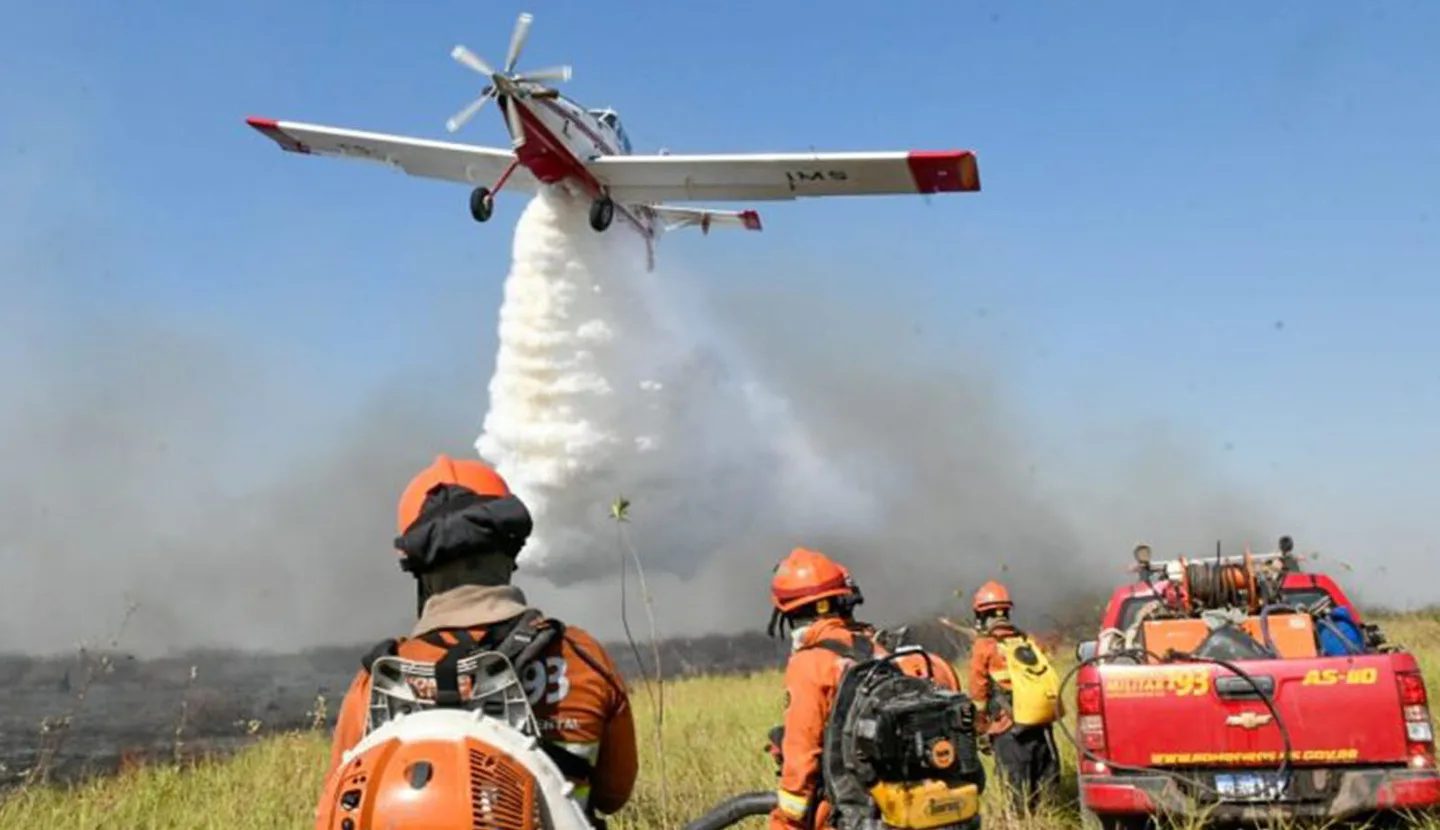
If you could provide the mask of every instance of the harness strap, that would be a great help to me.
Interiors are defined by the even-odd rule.
[[[448,648],[435,665],[436,706],[458,706],[462,701],[459,687],[458,666],[460,661],[475,651],[484,649],[484,640],[488,640],[493,631],[488,631],[479,645],[468,630],[458,629],[452,632],[457,641],[455,645]]]
[[[551,637],[541,637],[544,632],[536,623],[544,617],[533,608],[514,618],[488,627],[478,642],[467,628],[460,628],[435,630],[419,638],[446,651],[436,664],[437,705],[454,706],[461,702],[458,686],[458,663],[473,654],[490,651],[497,651],[504,655],[518,671],[549,643]],[[443,638],[447,633],[457,641],[452,646]]]
[[[362,669],[368,674],[371,670],[373,665],[378,659],[388,656],[395,656],[398,651],[399,639],[389,638],[378,643],[362,657],[361,662]]]
[[[537,609],[529,609],[516,617],[489,627],[478,641],[467,628],[441,629],[428,632],[417,639],[444,650],[444,655],[435,663],[436,701],[437,706],[455,706],[462,703],[458,679],[458,664],[467,657],[480,652],[496,651],[504,655],[519,672],[557,637],[564,637],[565,627],[562,622],[545,616]],[[551,741],[542,739],[538,744],[567,778],[588,782],[594,773],[595,763]],[[392,638],[377,644],[361,661],[367,673],[381,656],[394,656],[398,651],[399,640]],[[599,671],[602,667],[576,645],[582,657]],[[613,685],[617,681],[602,672]],[[455,643],[448,642],[446,635],[454,639]]]

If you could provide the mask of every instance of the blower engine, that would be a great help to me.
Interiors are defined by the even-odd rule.
[[[360,830],[392,827],[414,830],[594,830],[581,804],[573,797],[574,787],[540,746],[538,725],[514,666],[499,652],[484,652],[461,659],[455,669],[462,698],[459,706],[437,706],[435,665],[388,656],[373,663],[368,731],[361,741],[344,755],[344,761],[327,782],[316,817],[316,830]]]

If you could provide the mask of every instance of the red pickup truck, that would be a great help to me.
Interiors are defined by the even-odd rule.
[[[1285,546],[1280,554],[1151,562],[1145,545],[1135,549],[1141,580],[1115,590],[1104,613],[1099,638],[1079,645],[1074,675],[1080,800],[1087,824],[1110,828],[1137,826],[1161,814],[1183,819],[1252,820],[1312,817],[1338,819],[1440,805],[1440,785],[1426,686],[1414,655],[1384,642],[1376,627],[1362,623],[1358,610],[1330,576],[1302,571]]]

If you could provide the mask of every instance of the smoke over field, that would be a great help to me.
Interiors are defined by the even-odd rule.
[[[321,364],[221,327],[78,298],[104,295],[106,275],[138,275],[146,264],[106,239],[102,223],[20,187],[9,213],[28,217],[0,232],[0,269],[9,293],[0,362],[8,382],[0,418],[0,551],[0,650],[51,653],[108,637],[130,603],[138,605],[122,645],[144,655],[197,645],[286,651],[333,643],[367,642],[406,625],[413,596],[390,551],[394,501],[408,476],[441,451],[466,455],[484,412],[478,448],[506,471],[539,514],[540,532],[524,556],[523,585],[544,606],[608,637],[619,636],[619,550],[607,509],[617,495],[632,500],[630,532],[653,586],[662,634],[728,633],[764,625],[769,568],[796,543],[820,547],[851,564],[867,593],[866,612],[884,621],[924,615],[990,575],[1008,578],[1033,613],[1062,617],[1080,591],[1112,579],[1094,564],[1115,562],[1141,533],[1160,545],[1271,539],[1263,504],[1210,477],[1161,432],[1140,429],[1105,469],[1064,470],[1042,455],[1016,422],[1005,383],[975,356],[900,338],[850,336],[906,312],[798,290],[777,273],[771,290],[731,291],[718,280],[699,303],[663,255],[656,274],[645,273],[639,243],[620,226],[598,235],[585,224],[583,206],[541,196],[528,206],[517,229],[494,366],[483,366],[472,327],[431,326],[433,365],[333,395]],[[479,274],[463,304],[466,316],[493,314]]]

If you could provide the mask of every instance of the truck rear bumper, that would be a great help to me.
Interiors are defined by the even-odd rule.
[[[1308,775],[1317,797],[1266,803],[1242,802],[1217,802],[1192,795],[1181,778],[1159,772],[1148,775],[1083,775],[1079,778],[1081,803],[1085,808],[1101,816],[1169,813],[1182,816],[1205,814],[1214,819],[1247,821],[1280,818],[1317,817],[1343,819],[1381,811],[1423,809],[1440,805],[1440,771],[1398,768],[1295,769],[1295,776]]]

